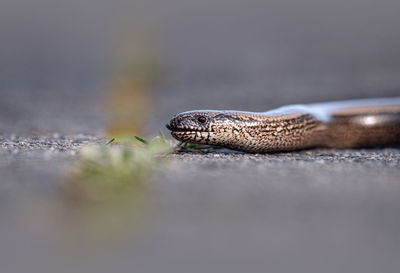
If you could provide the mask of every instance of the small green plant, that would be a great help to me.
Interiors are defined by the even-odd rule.
[[[77,245],[82,238],[96,242],[112,241],[121,238],[121,234],[132,234],[142,230],[144,225],[149,221],[150,216],[154,214],[152,202],[152,179],[157,170],[161,169],[166,161],[165,155],[173,151],[171,144],[166,140],[164,134],[150,140],[145,140],[138,137],[130,143],[124,142],[119,144],[114,138],[105,144],[89,145],[80,151],[78,160],[74,164],[64,184],[62,195],[62,206],[58,207],[52,204],[53,213],[62,218],[68,228],[63,230],[63,234],[70,238],[77,238]]]
[[[71,169],[63,188],[62,195],[64,201],[58,210],[56,205],[51,205],[54,214],[61,218],[59,230],[67,235],[67,241],[74,242],[69,238],[77,238],[78,245],[81,237],[94,242],[101,242],[118,239],[121,234],[134,233],[144,229],[154,212],[152,197],[154,193],[152,189],[152,178],[164,165],[168,159],[167,155],[176,152],[206,152],[215,148],[205,145],[182,143],[177,144],[166,138],[161,130],[158,136],[150,140],[136,136],[128,138],[113,138],[105,144],[90,145],[82,149],[79,153],[79,157]]]
[[[175,144],[166,138],[161,130],[159,134],[160,135],[151,140],[147,140],[140,137],[136,136],[129,142],[125,139],[120,143],[113,138],[104,145],[91,145],[84,148],[80,151],[80,156],[70,177],[66,186],[67,192],[73,199],[94,200],[105,200],[119,198],[123,195],[129,195],[129,192],[143,182],[148,180],[152,173],[160,167],[165,160],[165,155],[174,152],[208,152],[217,148],[207,145],[184,143]]]
[[[75,165],[75,169],[66,186],[67,192],[74,198],[90,200],[105,200],[119,198],[123,195],[127,194],[131,191],[136,189],[137,185],[147,181],[153,172],[160,167],[165,158],[161,156],[172,152],[171,144],[166,140],[164,134],[149,141],[136,136],[137,143],[130,143],[118,144],[111,140],[105,145],[93,145],[83,148],[80,153],[80,158]]]
[[[218,149],[218,147],[212,146],[210,145],[196,144],[184,142],[181,142],[177,144],[175,150],[177,152],[200,152],[207,153],[216,149]]]

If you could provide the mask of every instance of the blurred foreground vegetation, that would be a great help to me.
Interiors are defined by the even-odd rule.
[[[161,77],[161,55],[149,38],[147,32],[139,32],[123,37],[123,43],[117,48],[115,53],[116,57],[105,102],[108,121],[106,132],[111,141],[106,144],[89,145],[80,151],[77,159],[69,169],[61,191],[62,195],[62,201],[60,206],[48,205],[53,214],[60,218],[58,231],[71,242],[75,240],[79,244],[79,240],[98,242],[118,240],[122,234],[133,234],[142,228],[154,212],[152,205],[153,193],[151,189],[154,176],[167,162],[167,154],[180,151],[195,151],[208,152],[212,148],[202,145],[183,143],[178,144],[166,139],[163,133],[151,140],[146,140],[138,136],[144,135],[147,121],[152,111],[152,103],[154,94]]]
[[[136,140],[129,144],[125,142],[121,144],[93,145],[83,148],[80,153],[80,158],[75,164],[74,172],[69,178],[65,188],[66,192],[71,199],[78,201],[88,201],[103,202],[115,199],[121,199],[123,195],[129,196],[137,190],[138,185],[150,179],[152,173],[159,168],[165,162],[165,157],[162,156],[172,151],[172,146],[162,135],[150,141]]]

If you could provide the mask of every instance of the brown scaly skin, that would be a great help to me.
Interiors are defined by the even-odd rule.
[[[215,145],[221,146],[236,150],[257,153],[287,151],[318,147],[345,148],[383,146],[400,143],[400,97],[391,99],[384,99],[353,101],[319,104],[289,106],[263,113],[232,111],[190,111],[175,115],[167,126],[174,138],[184,142]]]

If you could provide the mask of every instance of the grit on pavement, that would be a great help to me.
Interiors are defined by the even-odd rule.
[[[113,247],[108,256],[63,265],[46,235],[15,224],[9,214],[14,211],[4,209],[0,239],[0,272],[150,272],[399,272],[400,265],[400,147],[346,150],[324,149],[268,154],[249,154],[217,149],[208,153],[178,153],[169,156],[169,164],[155,175],[153,198],[157,208],[152,220],[138,242]],[[398,13],[391,3],[369,9],[362,14],[355,11],[342,14],[343,3],[326,8],[315,3],[319,15],[309,14],[300,4],[291,10],[284,21],[280,16],[288,11],[279,4],[270,6],[259,3],[217,7],[208,13],[207,5],[185,6],[178,17],[170,9],[160,30],[167,66],[165,78],[154,94],[154,105],[148,127],[148,136],[155,136],[173,114],[192,109],[228,109],[262,111],[288,104],[372,97],[400,96],[400,37]],[[94,43],[87,43],[87,37],[77,35],[76,39],[83,39],[81,48],[70,44],[64,60],[62,56],[53,63],[36,61],[39,68],[30,74],[34,79],[26,80],[27,71],[13,65],[5,76],[0,91],[0,201],[4,208],[26,193],[39,192],[45,196],[57,192],[69,166],[77,160],[77,151],[86,145],[107,142],[104,130],[107,118],[103,109],[105,69],[95,70],[97,66],[106,66],[107,60],[86,57],[100,37],[92,37]],[[37,46],[38,54],[53,45],[45,41]],[[213,28],[204,25],[204,19],[193,15],[205,13]],[[16,85],[11,80],[19,71],[22,84]],[[344,17],[337,21],[328,15],[333,11]],[[381,20],[373,24],[369,20],[376,12]],[[270,8],[266,17],[259,7]],[[13,64],[12,59],[3,58],[7,64]],[[241,14],[242,8],[246,8],[249,14]],[[55,48],[52,54],[63,56]],[[103,18],[95,17],[93,25]],[[44,79],[55,79],[49,84]],[[290,18],[300,18],[298,22]]]

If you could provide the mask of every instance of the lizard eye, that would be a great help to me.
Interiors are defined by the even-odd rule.
[[[205,123],[207,120],[207,118],[203,116],[200,116],[197,118],[198,122],[203,123]]]

